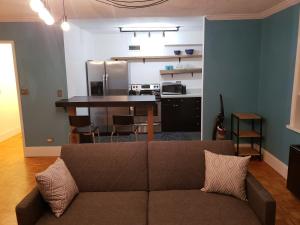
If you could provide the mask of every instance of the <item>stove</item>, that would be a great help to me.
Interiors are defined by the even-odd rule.
[[[160,98],[160,84],[131,84],[129,88],[129,95],[154,95],[157,97],[155,98]]]
[[[155,95],[157,102],[156,106],[154,108],[154,113],[153,111],[154,119],[154,131],[157,132],[161,132],[161,111],[160,92],[161,94],[160,88],[160,84],[131,84],[129,87],[129,95]],[[139,132],[142,133],[147,133],[147,106],[138,106],[136,107],[131,107],[131,112],[134,116],[134,119],[135,123],[139,125]]]

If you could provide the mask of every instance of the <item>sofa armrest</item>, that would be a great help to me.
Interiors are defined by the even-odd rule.
[[[246,180],[247,193],[247,197],[250,205],[252,209],[258,217],[262,224],[265,225],[275,225],[276,207],[276,203],[272,196],[271,195],[256,179],[252,174],[248,173]]]
[[[47,205],[44,201],[37,187],[35,187],[16,207],[16,215],[17,217],[18,225],[33,225],[36,223],[43,213],[43,212],[47,210]]]

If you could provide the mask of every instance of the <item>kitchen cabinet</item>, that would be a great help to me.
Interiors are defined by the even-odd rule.
[[[190,132],[201,131],[201,98],[163,98],[161,102],[162,126],[162,132]]]

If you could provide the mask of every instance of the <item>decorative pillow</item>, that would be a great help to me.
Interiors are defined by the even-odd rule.
[[[245,157],[230,156],[215,154],[206,150],[205,151],[205,180],[204,187],[200,190],[207,192],[214,192],[226,194],[231,195],[243,200],[246,200],[245,181],[247,174],[248,166],[251,156]]]
[[[49,204],[53,212],[56,217],[60,217],[64,212],[73,199],[79,192],[76,184],[73,178],[65,164],[62,159],[58,158],[55,163],[51,165],[43,172],[39,173],[35,176],[38,188],[45,201]]]

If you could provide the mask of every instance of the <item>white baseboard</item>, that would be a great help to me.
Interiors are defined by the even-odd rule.
[[[24,147],[24,156],[27,157],[55,157],[60,156],[61,150],[61,146],[39,146],[35,147]]]
[[[288,170],[288,166],[281,161],[276,157],[269,152],[269,151],[263,148],[262,149],[263,160],[270,166],[285,179],[287,179]],[[240,144],[240,147],[250,147],[250,144]],[[259,147],[256,143],[253,148],[259,151]]]
[[[10,129],[10,130],[0,134],[0,142],[1,142],[7,139],[20,133],[21,133],[21,129],[19,128],[12,128],[14,129]]]
[[[268,151],[264,149],[263,148],[263,153],[264,157],[263,158],[265,162],[269,165],[285,179],[287,179],[288,170],[288,166],[273,155]]]

